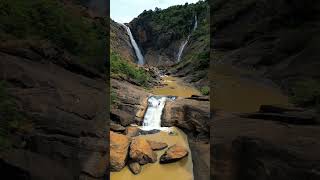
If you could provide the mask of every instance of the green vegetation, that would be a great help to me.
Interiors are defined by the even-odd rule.
[[[18,110],[17,105],[12,97],[8,94],[7,89],[7,85],[4,81],[0,81],[0,119],[1,117],[0,126],[0,150],[4,150],[2,149],[7,148],[10,146],[9,134],[13,131],[20,131],[25,132],[31,130],[32,126],[32,124],[30,123],[26,123],[26,116]]]
[[[210,64],[210,55],[209,51],[205,51],[203,52],[202,52],[198,54],[197,53],[197,58],[198,62],[196,67],[194,68],[197,70],[199,70],[208,69],[208,68]]]
[[[198,19],[204,19],[208,15],[209,9],[208,1],[206,0],[204,1],[200,1],[194,4],[189,4],[172,6],[166,9],[162,10],[157,7],[153,12],[152,10],[146,11],[139,15],[139,19],[152,19],[150,26],[160,33],[174,32],[177,38],[179,39],[188,35],[191,31],[193,27],[194,21],[194,15],[196,14],[198,17]]]
[[[142,68],[138,67],[134,64],[128,61],[123,58],[118,54],[113,51],[111,51],[110,63],[111,67],[111,77],[120,77],[128,79],[132,81],[141,86],[148,87],[148,83],[151,79],[151,75]]]
[[[111,101],[111,105],[114,106],[117,104],[117,95],[113,89],[111,89],[110,97]]]
[[[320,82],[316,80],[310,79],[308,80],[303,80],[296,82],[292,89],[292,96],[290,96],[290,100],[295,104],[299,106],[306,107],[316,107],[319,111],[320,109]]]
[[[41,39],[45,39],[61,48],[66,50],[76,57],[80,62],[87,64],[100,69],[102,67],[105,54],[106,32],[105,28],[108,21],[100,19],[100,21],[91,19],[86,17],[77,5],[63,5],[62,1],[52,0],[34,0],[30,1],[22,0],[0,0],[0,40],[17,39],[37,40]]]
[[[210,88],[207,86],[203,86],[205,87],[201,87],[200,90],[201,94],[204,95],[209,95],[210,91]]]

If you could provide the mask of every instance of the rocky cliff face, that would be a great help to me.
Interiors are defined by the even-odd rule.
[[[107,79],[103,73],[104,50],[94,52],[85,47],[102,48],[98,41],[103,41],[105,27],[103,27],[103,18],[91,18],[84,7],[72,3],[76,1],[60,1],[42,0],[29,2],[19,1],[1,1],[0,8],[7,7],[6,13],[1,13],[2,26],[0,26],[0,35],[1,39],[0,48],[0,79],[1,85],[6,84],[1,90],[5,89],[5,93],[1,92],[0,139],[0,170],[1,178],[24,180],[29,179],[60,179],[64,180],[77,179],[105,179],[108,167],[108,135],[107,92]],[[87,60],[81,59],[88,55]],[[100,72],[97,67],[102,67]],[[86,44],[82,44],[83,39]]]
[[[136,62],[136,56],[130,41],[130,39],[125,28],[116,22],[114,22],[111,18],[110,20],[110,47],[112,50],[113,51],[117,53],[127,60],[128,60],[132,62]]]
[[[222,1],[216,1],[212,2],[212,12],[213,16],[211,26],[212,30],[212,46],[214,50],[213,57],[216,57],[215,63],[228,63],[258,72],[261,76],[269,78],[273,80],[284,87],[291,87],[293,83],[299,79],[319,78],[319,64],[317,60],[320,56],[319,51],[319,27],[320,5],[318,1],[311,0],[303,1],[293,0],[295,1],[264,1],[260,0]]]
[[[35,42],[16,41],[12,42],[1,43],[0,50],[1,61],[0,66],[0,80],[7,82],[10,95],[14,97],[20,111],[25,114],[25,118],[9,134],[8,139],[10,146],[0,152],[1,166],[1,174],[12,175],[7,172],[19,173],[23,172],[27,175],[22,179],[76,179],[80,178],[103,179],[106,173],[108,158],[107,149],[108,145],[107,124],[108,115],[105,110],[107,106],[106,95],[106,79],[95,70],[79,64],[71,59],[66,52],[47,42]],[[3,171],[6,167],[10,171]]]

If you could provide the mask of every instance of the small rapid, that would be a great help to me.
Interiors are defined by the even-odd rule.
[[[171,101],[175,100],[176,97],[174,96],[150,96],[148,99],[148,107],[144,116],[144,117],[141,129],[146,130],[152,130],[156,129],[165,131],[169,129],[166,127],[161,127],[161,119],[164,107],[165,107],[166,101],[171,100]]]
[[[136,56],[138,60],[137,64],[138,63],[140,65],[144,65],[144,58],[141,52],[141,51],[138,46],[133,36],[129,27],[124,24],[120,24],[123,26],[124,26],[127,31],[128,34],[132,45],[134,49]]]
[[[177,62],[180,62],[181,60],[182,55],[186,45],[187,45],[190,39],[191,35],[191,33],[190,33],[185,41],[183,42],[182,43],[179,49],[178,55]],[[198,25],[197,17],[195,14],[194,20],[194,24],[193,31],[197,29]]]
[[[166,97],[152,96],[148,98],[148,107],[144,117],[143,124],[143,129],[160,129],[161,127],[161,118],[164,106],[167,98]]]

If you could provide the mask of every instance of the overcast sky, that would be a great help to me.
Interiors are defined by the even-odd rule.
[[[173,5],[182,5],[186,3],[186,2],[190,3],[194,3],[200,1],[198,0],[110,0],[110,4],[111,4],[110,8],[111,18],[117,22],[126,23],[130,22],[133,18],[137,17],[140,14],[145,10],[150,10],[150,9],[154,10],[156,6],[157,7],[163,9],[164,9]]]

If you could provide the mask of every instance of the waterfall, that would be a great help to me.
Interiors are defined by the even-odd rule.
[[[179,47],[178,57],[177,61],[180,62],[183,51],[189,40],[191,35],[191,33],[190,33],[185,41],[181,44],[180,49]],[[197,17],[195,14],[194,20],[194,24],[193,31],[196,30],[197,26],[198,27]]]
[[[144,117],[143,124],[143,129],[160,129],[161,127],[161,118],[163,109],[167,98],[166,97],[156,96],[152,96],[148,98],[148,107]]]
[[[138,59],[138,64],[140,65],[144,65],[144,59],[140,50],[133,36],[129,27],[124,24],[122,24],[125,28],[126,29],[128,34],[130,38],[131,43],[134,49],[136,56]]]
[[[195,20],[194,24],[195,22],[193,30],[196,30],[197,26],[198,28],[197,16],[195,15],[194,19],[195,17],[194,22]]]

